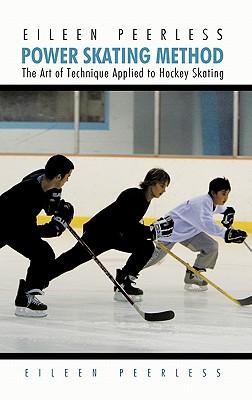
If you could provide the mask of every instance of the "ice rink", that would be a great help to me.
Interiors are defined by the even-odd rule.
[[[40,299],[48,305],[48,317],[39,319],[16,317],[14,313],[14,302],[19,279],[25,277],[28,260],[7,247],[1,249],[0,290],[0,353],[187,353],[252,353],[252,306],[240,307],[210,286],[208,292],[185,292],[183,286],[185,267],[168,255],[161,265],[152,267],[143,271],[137,283],[144,291],[144,301],[138,304],[143,311],[160,311],[173,309],[176,315],[174,320],[163,322],[146,322],[129,303],[121,303],[113,301],[113,285],[109,279],[93,260],[55,280],[46,291],[46,295]],[[220,252],[216,269],[207,273],[208,278],[212,280],[235,298],[244,298],[252,295],[252,254],[244,245],[226,244],[219,238]],[[109,271],[114,275],[116,268],[123,266],[128,254],[110,251],[99,257]],[[76,240],[66,231],[60,238],[49,240],[57,255],[71,247]],[[192,264],[195,255],[178,244],[173,248],[173,252]],[[252,237],[248,237],[247,242],[252,245]]]

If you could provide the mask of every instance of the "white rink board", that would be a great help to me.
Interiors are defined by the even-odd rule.
[[[75,216],[92,216],[117,198],[120,192],[129,187],[138,186],[150,168],[157,167],[165,169],[171,175],[171,183],[165,194],[159,199],[154,199],[147,212],[146,216],[159,217],[178,204],[192,197],[207,193],[209,182],[218,176],[230,179],[232,189],[229,198],[229,204],[236,208],[236,220],[248,222],[252,220],[252,176],[251,171],[252,159],[207,159],[138,157],[68,156],[74,162],[75,168],[69,182],[63,187],[63,197],[75,205]],[[0,169],[9,172],[2,175],[0,183],[0,193],[6,190],[33,170],[43,168],[50,155],[25,155],[5,155],[0,157]]]

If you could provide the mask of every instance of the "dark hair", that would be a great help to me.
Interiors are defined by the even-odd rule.
[[[219,191],[223,190],[227,191],[231,191],[231,186],[229,180],[224,177],[222,178],[219,177],[214,179],[209,183],[209,189],[208,193],[211,197],[211,192],[217,193]]]
[[[145,177],[143,182],[140,183],[140,188],[145,189],[147,189],[149,186],[154,185],[157,183],[164,183],[168,182],[169,185],[170,181],[170,177],[168,173],[162,169],[158,168],[154,168],[150,170]]]
[[[47,162],[45,166],[45,175],[48,179],[52,179],[58,175],[60,174],[62,178],[71,171],[74,167],[73,163],[66,157],[62,155],[58,154],[53,156],[47,161]]]

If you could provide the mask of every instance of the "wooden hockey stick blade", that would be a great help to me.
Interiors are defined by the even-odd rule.
[[[156,242],[156,244],[161,250],[170,255],[182,264],[188,269],[198,276],[221,293],[230,300],[237,304],[242,306],[251,305],[252,303],[252,296],[242,299],[237,299],[225,291],[219,286],[205,276],[193,267],[188,263],[182,259],[165,246],[162,242]]]
[[[70,225],[66,225],[69,231],[75,238],[86,250],[89,253],[92,258],[101,269],[118,289],[126,299],[135,309],[139,314],[141,317],[148,321],[162,321],[169,320],[174,318],[175,314],[172,310],[168,311],[148,313],[143,312],[135,303],[120,284],[119,284],[105,267],[99,259],[85,242],[84,242]]]

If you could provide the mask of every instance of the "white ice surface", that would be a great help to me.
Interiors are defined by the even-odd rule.
[[[0,275],[0,353],[247,353],[252,352],[252,306],[240,307],[210,286],[208,292],[190,293],[184,291],[183,282],[185,267],[168,255],[162,264],[143,271],[137,283],[144,291],[144,301],[137,305],[144,311],[159,311],[173,309],[177,315],[174,320],[163,322],[146,322],[129,303],[121,303],[113,301],[113,286],[109,279],[93,260],[54,280],[41,299],[47,304],[49,313],[46,318],[39,319],[14,317],[14,302],[19,279],[25,277],[28,261],[20,255],[6,246],[0,253],[1,262]],[[252,295],[252,253],[243,245],[227,244],[219,239],[220,253],[215,270],[207,273],[208,278],[212,280],[235,298],[244,298]],[[127,254],[111,250],[99,258],[114,276],[115,269],[124,265]],[[49,240],[57,255],[71,247],[76,240],[67,231],[62,237]],[[172,249],[175,253],[192,264],[196,255],[178,244]],[[252,237],[246,240],[252,245]]]

